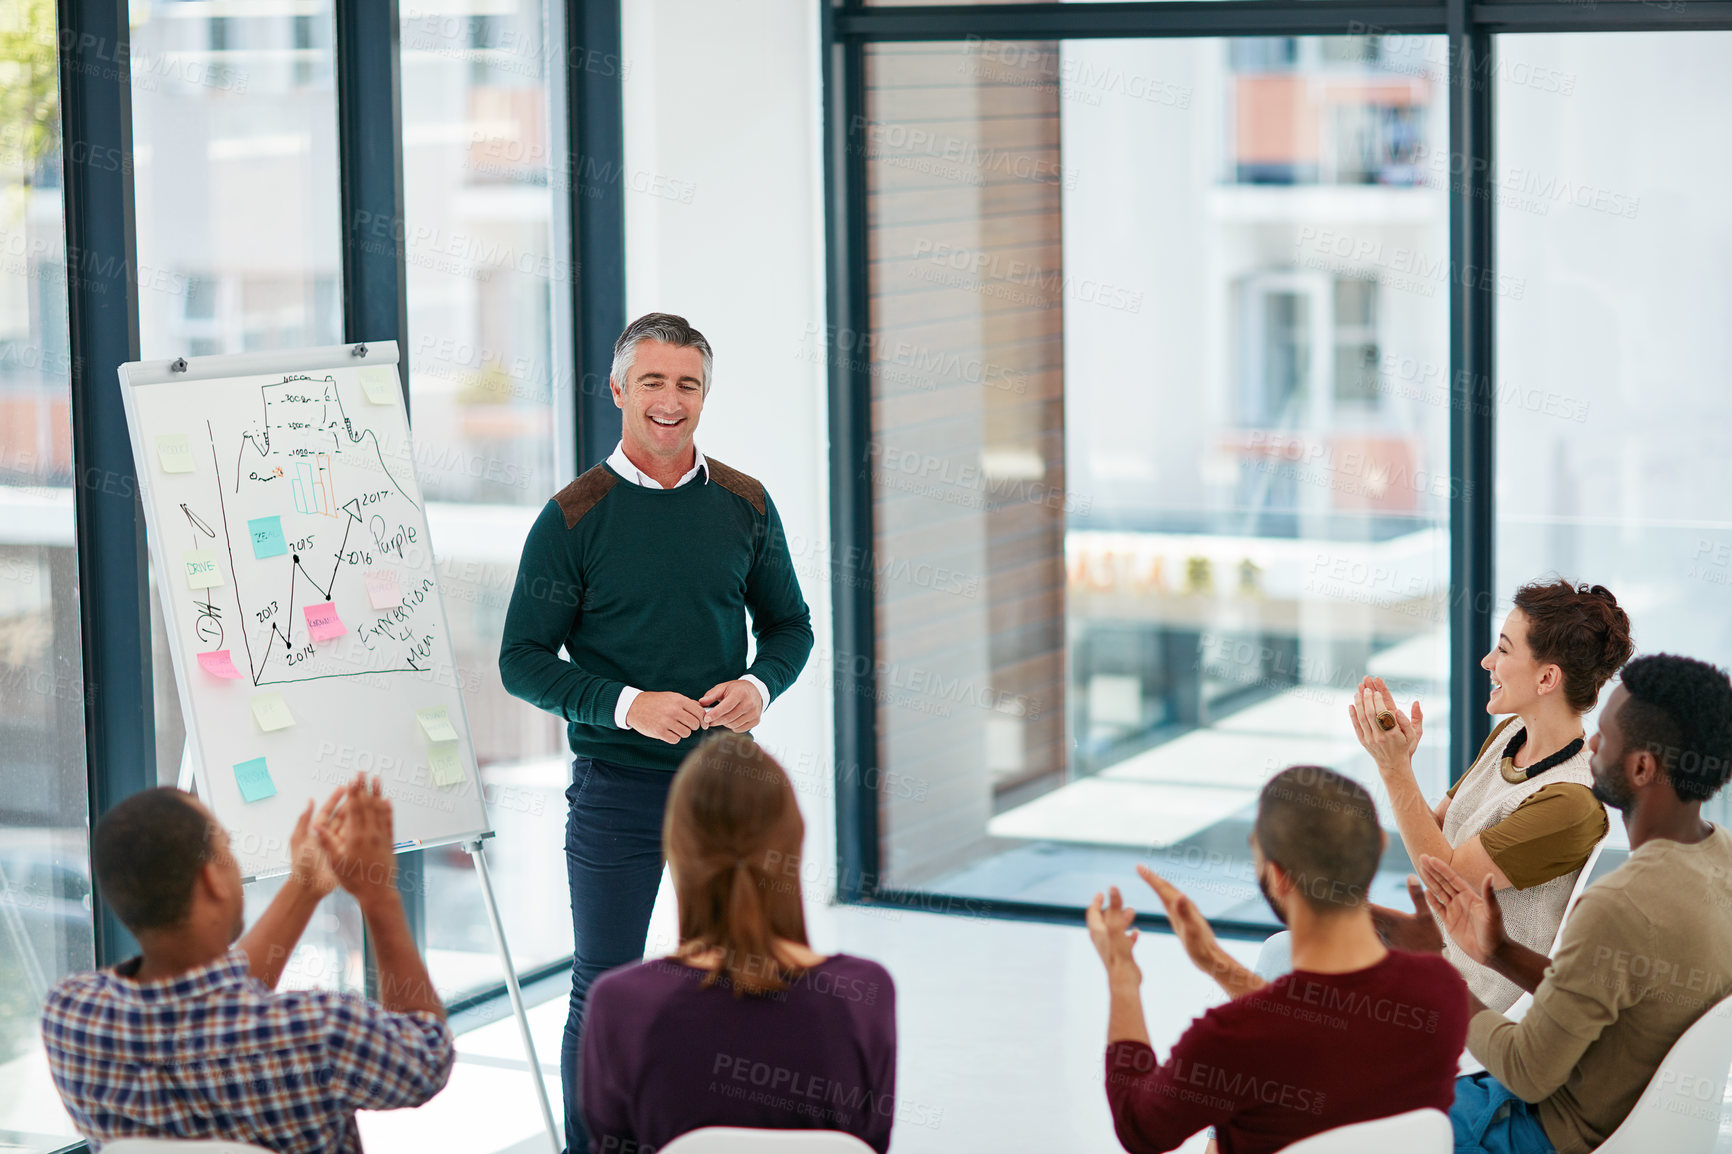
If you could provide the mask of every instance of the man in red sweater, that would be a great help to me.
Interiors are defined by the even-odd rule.
[[[1260,886],[1268,903],[1292,934],[1294,971],[1268,984],[1225,953],[1192,901],[1145,866],[1138,873],[1154,888],[1191,960],[1233,997],[1195,1020],[1161,1064],[1150,1046],[1140,998],[1141,974],[1132,955],[1134,911],[1124,906],[1116,886],[1106,904],[1097,893],[1086,915],[1090,933],[1107,971],[1111,995],[1105,1085],[1118,1139],[1131,1154],[1167,1152],[1212,1124],[1221,1154],[1265,1154],[1330,1128],[1428,1107],[1448,1112],[1468,1021],[1467,988],[1444,957],[1388,950],[1374,931],[1367,895],[1385,842],[1371,798],[1359,784],[1319,766],[1294,766],[1273,778],[1261,793],[1251,844]]]

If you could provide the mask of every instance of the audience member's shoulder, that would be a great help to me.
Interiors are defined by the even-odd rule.
[[[645,996],[653,992],[682,987],[688,983],[695,987],[705,975],[701,970],[667,957],[661,957],[638,962],[628,963],[604,972],[594,982],[588,996],[592,1002],[598,998]]]
[[[68,975],[56,983],[47,993],[43,1002],[44,1013],[53,1013],[66,1008],[87,1004],[104,993],[111,979],[101,970],[91,970]]]

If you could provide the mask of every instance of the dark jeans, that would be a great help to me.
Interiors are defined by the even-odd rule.
[[[661,830],[665,805],[673,774],[665,770],[637,768],[580,756],[573,759],[573,781],[566,794],[570,807],[565,840],[574,940],[571,998],[561,1051],[567,1151],[582,1154],[588,1150],[587,1133],[581,1117],[581,1031],[589,986],[606,970],[641,959],[663,867]]]

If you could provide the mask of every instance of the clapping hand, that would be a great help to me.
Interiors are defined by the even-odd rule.
[[[1425,896],[1429,906],[1457,945],[1470,959],[1487,966],[1506,940],[1501,908],[1495,896],[1493,877],[1488,874],[1477,889],[1450,865],[1431,855],[1421,855],[1420,865],[1427,888]]]
[[[1427,897],[1418,877],[1409,874],[1407,884],[1409,897],[1416,913],[1410,914],[1368,902],[1374,928],[1385,946],[1410,952],[1441,953],[1443,948],[1442,935],[1428,908]]]
[[[1393,697],[1383,679],[1368,676],[1362,679],[1349,708],[1349,717],[1359,742],[1373,758],[1381,775],[1408,766],[1423,734],[1423,714],[1417,699],[1412,703],[1411,714],[1404,714],[1394,706]],[[1395,723],[1387,731],[1378,720],[1380,713]]]
[[[1135,911],[1124,906],[1118,887],[1110,887],[1110,900],[1103,905],[1103,896],[1097,892],[1088,908],[1085,917],[1091,940],[1111,978],[1120,977],[1129,979],[1136,985],[1140,985],[1141,975],[1133,955],[1132,949],[1140,934],[1134,927]]]

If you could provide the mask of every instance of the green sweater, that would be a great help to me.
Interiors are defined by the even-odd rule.
[[[809,610],[801,595],[778,514],[760,482],[709,458],[707,475],[674,489],[652,489],[625,481],[605,464],[592,468],[550,500],[528,534],[504,627],[499,666],[506,691],[565,719],[573,753],[637,767],[673,769],[706,734],[702,729],[674,745],[614,725],[614,711],[623,688],[677,692],[695,700],[715,685],[751,673],[777,698],[797,677],[814,646]],[[746,610],[757,642],[756,659],[747,667]]]

